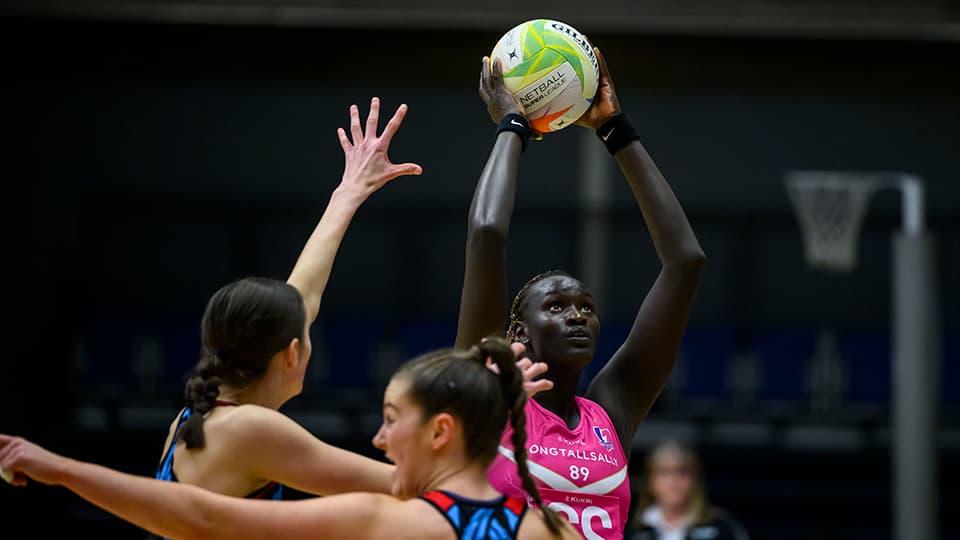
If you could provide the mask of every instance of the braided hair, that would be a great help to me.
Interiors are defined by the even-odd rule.
[[[286,348],[294,338],[302,340],[306,321],[306,313],[302,297],[296,288],[282,281],[264,278],[245,278],[226,285],[217,291],[208,302],[201,324],[202,344],[201,358],[188,375],[185,386],[185,402],[191,413],[180,432],[180,438],[185,441],[187,448],[202,448],[206,445],[203,429],[204,416],[212,409],[219,394],[219,387],[223,382],[241,388],[265,375],[274,354]]]
[[[442,412],[450,413],[462,422],[467,456],[489,464],[495,457],[503,427],[508,419],[513,430],[512,439],[518,471],[524,489],[536,506],[540,508],[546,525],[553,534],[558,535],[561,529],[560,518],[550,509],[544,506],[538,489],[530,476],[527,465],[525,404],[527,399],[523,386],[522,374],[517,367],[513,351],[504,339],[490,338],[465,350],[444,349],[423,355],[402,366],[394,375],[394,379],[406,379],[409,383],[409,394],[422,408],[425,419]],[[498,369],[498,375],[486,366],[487,357],[491,359]]]

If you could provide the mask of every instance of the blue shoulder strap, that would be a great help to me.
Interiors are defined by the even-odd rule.
[[[176,480],[172,470],[174,453],[181,430],[186,420],[190,417],[191,411],[188,406],[180,415],[177,426],[170,444],[157,470],[155,477],[157,479],[167,481],[174,481]]]

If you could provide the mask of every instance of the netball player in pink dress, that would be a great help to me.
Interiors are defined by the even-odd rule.
[[[645,295],[627,339],[587,387],[584,397],[576,395],[582,370],[592,362],[600,327],[591,292],[579,281],[565,272],[553,271],[536,276],[520,289],[509,312],[508,339],[524,343],[531,360],[547,363],[554,388],[538,394],[526,404],[528,468],[542,494],[543,502],[569,520],[585,539],[621,539],[631,501],[627,471],[633,433],[664,386],[673,366],[691,310],[705,256],[677,199],[639,140],[636,129],[622,112],[603,58],[596,50],[602,74],[594,104],[576,124],[593,129],[616,160],[634,194],[662,266],[659,276]],[[466,348],[486,336],[504,332],[507,289],[505,271],[508,230],[514,205],[519,161],[531,132],[523,107],[504,87],[499,63],[493,65],[484,57],[479,90],[493,121],[498,124],[496,141],[476,188],[469,216],[465,274],[458,325],[457,347]],[[488,474],[493,485],[510,496],[522,493],[508,427]],[[646,248],[647,242],[638,232],[635,246],[618,246],[617,250]],[[571,239],[546,238],[542,241],[567,241]]]

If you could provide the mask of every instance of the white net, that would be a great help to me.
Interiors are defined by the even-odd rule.
[[[857,259],[858,237],[866,215],[869,199],[878,186],[875,178],[863,174],[821,171],[798,171],[788,173],[785,181],[788,194],[797,216],[801,228],[807,264],[817,269],[839,272],[851,271],[856,265]]]

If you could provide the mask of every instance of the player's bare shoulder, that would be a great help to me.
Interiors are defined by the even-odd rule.
[[[241,436],[253,433],[268,433],[273,428],[282,425],[291,421],[288,417],[276,410],[254,404],[243,404],[235,406],[220,406],[209,412],[204,424],[206,429],[216,430],[229,436]]]

